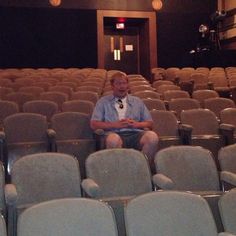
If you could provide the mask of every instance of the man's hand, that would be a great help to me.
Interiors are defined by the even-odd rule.
[[[126,128],[136,128],[136,126],[138,122],[132,119],[123,119],[119,121],[124,125],[125,125]]]

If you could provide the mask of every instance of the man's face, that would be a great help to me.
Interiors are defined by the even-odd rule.
[[[115,78],[113,85],[112,83],[112,87],[114,96],[121,98],[125,97],[127,95],[128,91],[128,83],[126,78],[125,77]]]

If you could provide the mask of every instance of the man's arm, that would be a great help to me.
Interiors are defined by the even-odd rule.
[[[153,122],[152,120],[148,120],[139,122],[132,119],[127,119],[128,125],[128,127],[132,128],[145,129],[145,128],[152,129]]]
[[[144,128],[152,129],[152,126],[153,122],[151,121],[145,121],[139,122],[132,119],[121,119],[123,120],[112,122],[106,122],[94,120],[91,120],[90,125],[93,130],[99,129],[103,129],[106,130],[116,128],[116,129],[127,128],[131,128],[146,129]]]
[[[114,128],[117,129],[129,127],[127,126],[127,122],[121,121],[107,122],[95,120],[91,120],[90,123],[91,128],[94,130],[101,129],[105,130],[114,129]]]

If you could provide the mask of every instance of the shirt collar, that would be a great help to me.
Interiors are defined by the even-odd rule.
[[[110,100],[113,104],[114,103],[116,102],[118,98],[113,95],[111,95]],[[131,99],[131,97],[128,93],[126,97],[128,99],[126,100],[129,105],[132,103],[130,103]]]

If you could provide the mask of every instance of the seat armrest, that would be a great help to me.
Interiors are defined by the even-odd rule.
[[[94,132],[94,136],[96,143],[96,150],[100,150],[105,148],[104,136],[105,132],[103,129],[96,129]]]
[[[4,142],[6,137],[6,136],[4,131],[0,131],[0,142]]]
[[[163,99],[166,110],[169,110],[169,101],[165,100],[164,101]]]
[[[172,81],[174,82],[174,84],[178,86],[180,82],[180,78],[176,75]]]
[[[7,163],[6,165],[7,161],[5,160],[6,158],[5,153],[5,149],[6,145],[5,147],[6,140],[6,136],[4,131],[0,131],[0,159],[2,162],[3,164],[4,162],[4,168],[7,169]]]
[[[221,232],[217,235],[220,236],[236,236],[235,234],[233,234],[226,232]]]
[[[169,190],[173,189],[174,185],[173,181],[169,178],[166,176],[162,174],[155,174],[153,177],[153,184],[157,187],[165,190]]]
[[[221,181],[223,181],[232,185],[236,187],[236,174],[228,171],[221,171],[220,173],[220,177]]]
[[[81,184],[82,188],[87,195],[91,197],[95,198],[99,195],[100,191],[100,189],[98,185],[93,179],[89,178],[85,179],[84,179]]]
[[[16,188],[14,184],[6,184],[5,187],[5,199],[8,206],[15,205],[15,204],[17,200],[17,193]]]
[[[47,134],[49,138],[55,138],[56,137],[56,133],[55,130],[51,129],[47,129]]]
[[[191,139],[193,127],[191,125],[183,124],[179,124],[178,131],[179,131],[179,135],[181,140],[181,144],[187,145],[191,145]]]
[[[47,151],[56,152],[56,134],[55,130],[51,129],[47,129],[47,134],[49,147],[48,148],[49,150]]]
[[[234,125],[222,123],[221,125],[220,123],[219,130],[220,134],[223,136],[225,143],[225,145],[229,145],[234,143],[234,135],[235,127]]]
[[[207,85],[209,90],[214,90],[214,86],[213,82],[208,82]]]
[[[105,131],[102,129],[96,129],[94,132],[95,135],[99,135],[100,136],[105,134]]]

